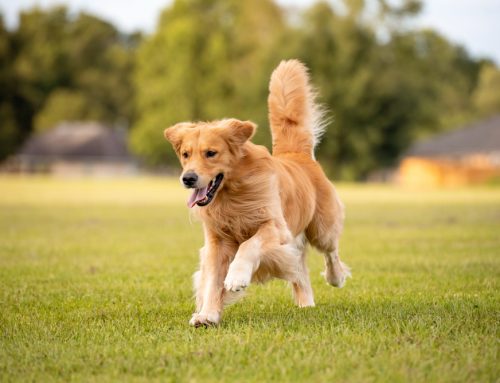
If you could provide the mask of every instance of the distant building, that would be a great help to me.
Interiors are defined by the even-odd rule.
[[[402,185],[411,186],[454,186],[486,182],[490,179],[500,177],[500,114],[487,120],[472,124],[461,129],[444,133],[418,143],[411,147],[402,160],[399,167],[399,180]]]
[[[98,123],[76,122],[64,122],[52,129],[36,134],[29,138],[20,151],[11,162],[10,168],[24,173],[40,172],[64,175],[126,175],[136,173],[137,166],[135,161],[128,151],[126,131],[122,129],[114,129]]]

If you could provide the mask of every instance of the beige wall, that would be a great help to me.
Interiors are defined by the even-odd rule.
[[[434,159],[418,157],[408,157],[404,159],[399,166],[398,179],[400,184],[404,186],[417,187],[456,186],[483,183],[495,177],[500,177],[500,167],[492,163],[487,156],[475,155],[456,160],[443,158]]]

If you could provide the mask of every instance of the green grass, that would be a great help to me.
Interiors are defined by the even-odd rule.
[[[280,280],[263,286],[251,286],[245,299],[226,310],[219,328],[194,329],[187,326],[193,307],[190,277],[197,265],[197,250],[202,244],[200,223],[190,223],[184,203],[186,193],[175,180],[148,179],[116,180],[65,180],[1,177],[0,186],[0,381],[199,381],[208,382],[273,381],[437,382],[499,381],[500,261],[500,188],[484,188],[422,192],[398,190],[390,187],[342,185],[339,190],[347,208],[346,228],[341,243],[342,258],[353,268],[353,277],[341,291],[327,285],[320,276],[322,257],[314,251],[310,253],[309,263],[317,307],[299,310],[292,303],[290,289]]]

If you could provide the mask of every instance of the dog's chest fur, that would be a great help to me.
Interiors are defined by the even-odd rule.
[[[268,197],[269,189],[265,184],[260,186],[250,185],[238,185],[238,187],[226,188],[220,191],[214,201],[209,205],[203,208],[197,208],[196,212],[205,224],[214,232],[221,237],[231,239],[240,244],[254,235],[257,230],[263,223],[272,219],[272,210],[269,205],[270,198]]]

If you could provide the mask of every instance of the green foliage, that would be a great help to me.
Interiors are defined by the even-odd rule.
[[[360,179],[377,167],[393,165],[400,154],[417,138],[440,130],[456,127],[472,118],[475,111],[470,99],[475,87],[480,66],[461,48],[453,45],[433,31],[412,31],[405,22],[421,10],[421,1],[406,0],[396,6],[386,1],[367,2],[359,0],[344,1],[346,12],[338,13],[326,2],[318,2],[301,14],[288,18],[270,1],[252,2],[252,8],[248,8],[248,2],[225,0],[214,2],[177,0],[164,12],[156,32],[146,40],[139,53],[136,74],[138,119],[132,133],[132,145],[137,153],[151,163],[172,162],[173,156],[170,147],[160,142],[162,129],[181,120],[207,120],[230,116],[256,121],[261,127],[255,140],[269,145],[270,139],[267,129],[267,83],[273,67],[283,58],[298,57],[310,67],[313,80],[320,92],[322,101],[330,112],[331,122],[317,154],[330,172],[343,179]]]
[[[127,45],[126,36],[122,36],[112,25],[93,16],[82,13],[75,18],[71,17],[65,7],[57,7],[45,11],[35,8],[33,10],[22,13],[19,28],[14,35],[18,48],[14,68],[24,84],[23,91],[26,97],[34,106],[37,112],[44,107],[51,93],[61,88],[82,92],[89,101],[99,104],[104,111],[106,121],[113,122],[130,119],[132,114],[130,101],[125,101],[132,97],[132,89],[128,81],[128,77],[131,70],[133,57]]]
[[[444,39],[431,32],[396,31],[387,43],[381,44],[377,42],[376,33],[368,26],[358,23],[355,16],[342,18],[328,11],[328,5],[322,3],[308,13],[308,24],[315,27],[305,31],[300,56],[309,65],[326,104],[332,112],[335,121],[330,125],[318,154],[329,164],[335,164],[334,173],[344,179],[361,178],[376,167],[393,165],[400,153],[422,134],[439,131],[450,126],[457,127],[471,114],[469,103],[474,73],[471,74],[456,64],[471,59],[464,57],[461,50],[448,44]],[[314,55],[315,51],[323,51],[322,56]]]
[[[18,129],[18,122],[15,101],[16,89],[13,70],[11,63],[12,62],[13,50],[11,38],[4,25],[2,16],[0,13],[0,160],[4,159],[19,143],[22,137],[22,129]]]
[[[481,68],[478,85],[474,93],[473,98],[474,105],[478,114],[481,116],[487,116],[500,113],[500,71],[497,67],[490,63],[487,63]]]
[[[243,2],[235,0],[215,1],[196,0],[192,1],[178,0],[162,14],[156,33],[144,41],[138,53],[136,74],[138,121],[132,132],[131,142],[133,149],[150,163],[157,164],[173,158],[172,150],[161,140],[163,129],[176,122],[187,120],[207,120],[232,116],[236,113],[241,118],[254,118],[258,123],[265,121],[261,113],[254,114],[257,101],[262,105],[259,110],[263,111],[267,82],[261,75],[263,67],[270,69],[266,62],[271,49],[269,38],[278,34],[282,23],[280,12],[270,0]]]
[[[83,92],[67,90],[60,88],[51,92],[42,110],[35,116],[35,124],[36,130],[41,131],[52,128],[62,121],[76,121],[85,120],[106,121],[106,112],[103,108],[101,103],[97,102],[88,98]]]
[[[0,159],[11,153],[34,130],[45,130],[62,120],[99,120],[112,125],[132,126],[130,141],[133,151],[149,165],[173,165],[177,163],[171,148],[162,138],[162,131],[171,124],[187,120],[209,120],[227,117],[254,120],[259,126],[254,141],[270,146],[270,136],[267,126],[267,87],[271,71],[282,59],[299,58],[310,67],[312,77],[330,117],[330,125],[316,154],[331,175],[344,179],[362,179],[376,168],[393,166],[407,147],[417,139],[444,130],[457,128],[470,120],[499,112],[498,69],[494,64],[471,58],[465,50],[431,30],[415,30],[409,21],[420,12],[423,3],[418,0],[344,0],[341,9],[321,0],[301,12],[286,11],[271,0],[174,0],[162,13],[156,31],[142,41],[139,34],[124,35],[109,23],[89,14],[70,15],[64,6],[45,9],[35,8],[22,12],[18,30],[7,32],[0,21]]]
[[[328,3],[318,3],[307,11],[302,28],[298,55],[308,64],[325,103],[333,115],[333,122],[328,129],[318,154],[337,177],[344,179],[361,179],[376,167],[393,166],[400,154],[420,135],[441,130],[450,126],[456,127],[470,116],[469,100],[475,76],[473,60],[466,56],[462,49],[452,45],[434,32],[406,30],[402,20],[418,11],[417,2],[408,2],[395,9],[384,2],[374,20],[367,18],[359,22],[366,6],[364,2],[350,1],[347,15],[336,15]],[[384,28],[391,38],[383,43],[377,33]]]
[[[3,141],[0,151],[0,159],[12,153],[20,142],[19,138],[24,138],[35,128],[41,130],[52,127],[63,119],[68,120],[98,120],[112,124],[129,126],[134,118],[134,100],[133,89],[130,78],[134,62],[134,49],[140,39],[137,35],[123,35],[112,25],[94,16],[83,13],[74,16],[69,14],[65,7],[56,7],[45,10],[36,7],[30,10],[21,12],[19,28],[9,34],[0,27],[0,82],[8,82],[0,91],[0,113],[2,120],[0,135],[14,137],[8,141]]]
[[[0,107],[0,159],[5,158],[11,152],[12,148],[16,146],[18,142],[18,133],[16,124],[15,119],[14,111],[12,110],[12,106],[7,103],[2,103]]]
[[[220,328],[192,329],[187,324],[194,307],[191,276],[198,266],[198,250],[202,245],[202,229],[198,223],[190,223],[178,179],[94,180],[57,180],[45,178],[0,178],[0,381],[5,382],[96,382],[415,382],[495,382],[499,375],[498,352],[500,245],[500,188],[481,188],[441,191],[404,191],[386,187],[337,185],[347,209],[347,222],[340,245],[343,260],[353,268],[353,277],[342,290],[327,285],[320,274],[324,268],[322,256],[312,250],[308,262],[316,303],[315,308],[299,309],[292,302],[290,287],[281,281],[249,286],[245,299],[226,309]]]

